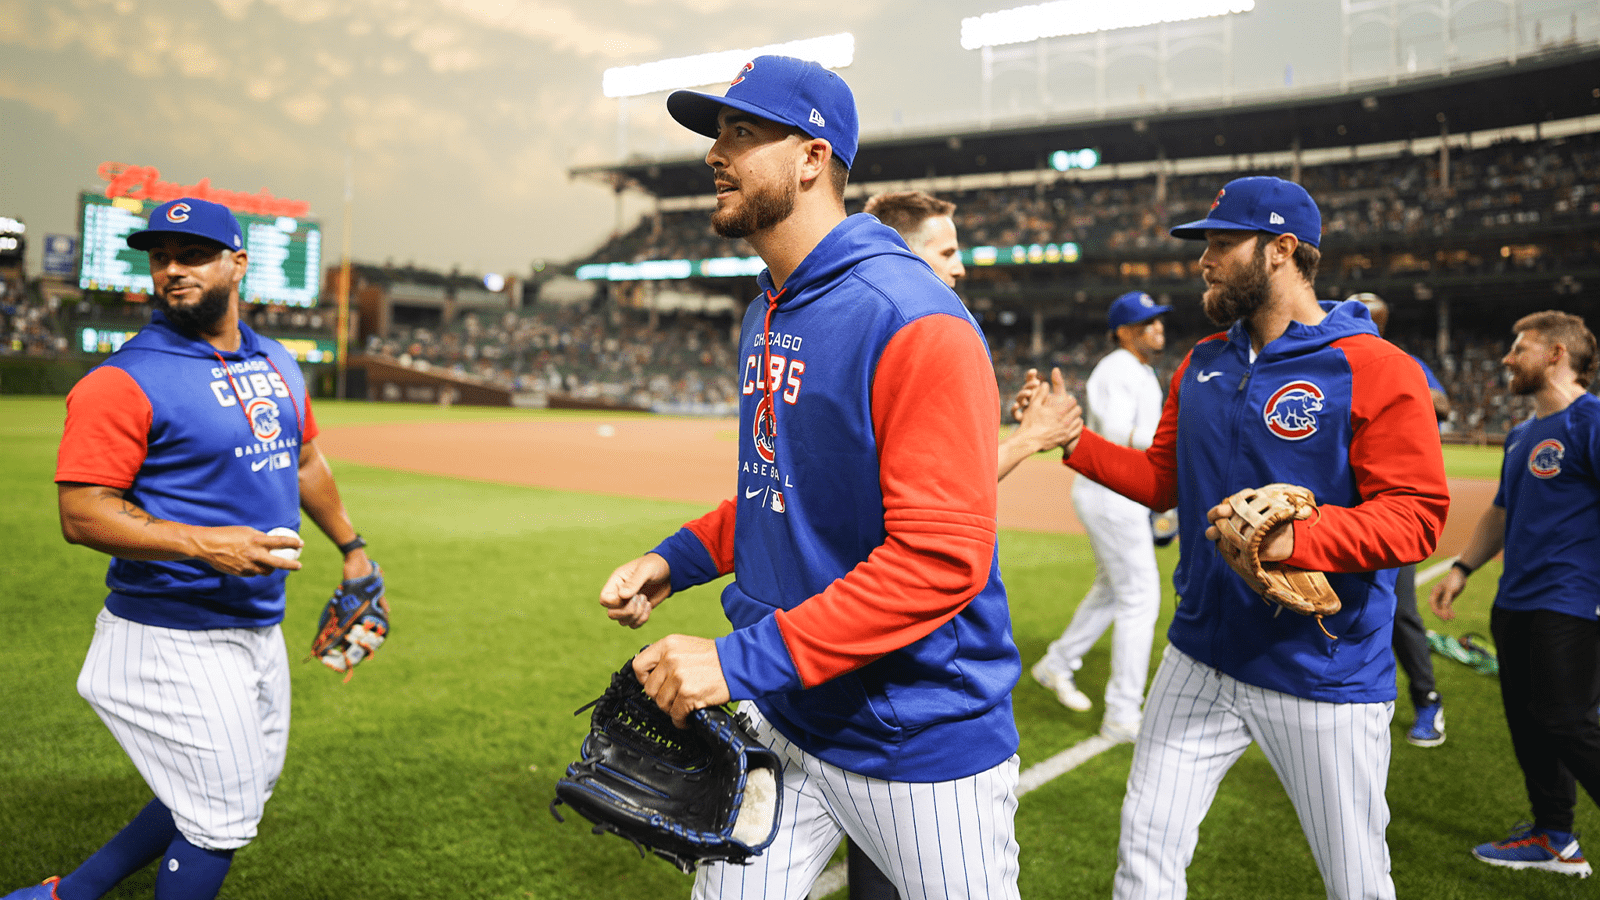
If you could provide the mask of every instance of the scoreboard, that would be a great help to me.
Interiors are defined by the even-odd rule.
[[[315,220],[282,216],[266,216],[235,212],[242,230],[249,259],[248,268],[239,292],[245,302],[304,307],[317,306],[320,291],[321,227]],[[82,233],[79,284],[82,289],[148,293],[154,291],[146,253],[128,248],[125,237],[146,227],[149,214],[159,203],[125,197],[109,198],[99,193],[85,192],[80,195]]]

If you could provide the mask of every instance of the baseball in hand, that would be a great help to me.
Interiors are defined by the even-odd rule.
[[[277,548],[269,551],[274,555],[287,560],[297,560],[301,553],[301,547],[289,547],[285,548]],[[287,527],[280,526],[272,529],[266,533],[270,536],[287,536],[299,539],[297,532]]]

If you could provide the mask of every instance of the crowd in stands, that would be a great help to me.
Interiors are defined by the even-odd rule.
[[[413,366],[420,364],[529,395],[561,394],[571,398],[669,412],[736,414],[738,393],[730,320],[687,315],[658,316],[654,324],[646,311],[614,307],[597,315],[575,307],[539,307],[522,313],[508,311],[496,317],[469,313],[449,328],[437,329],[414,327],[394,329],[387,338],[369,338],[367,352],[386,355]]]
[[[0,354],[51,355],[68,351],[68,339],[56,308],[45,302],[26,299],[22,289],[6,289],[4,297],[0,297]]]
[[[1543,225],[1600,228],[1600,136],[1589,134],[1553,141],[1527,143],[1510,141],[1473,149],[1453,149],[1449,164],[1449,188],[1442,187],[1442,163],[1437,153],[1345,161],[1304,167],[1298,178],[1319,202],[1328,236],[1356,239],[1438,237],[1495,230],[1514,232]],[[1166,233],[1171,223],[1201,217],[1211,203],[1220,179],[1216,173],[1168,177],[1162,194],[1155,177],[1119,180],[1060,179],[1031,184],[940,194],[957,205],[955,220],[964,246],[1009,246],[1074,242],[1087,252],[1117,253],[1188,252],[1183,243]],[[645,218],[637,227],[601,247],[588,261],[608,262],[752,255],[747,244],[715,236],[703,210],[682,210]],[[1475,273],[1520,261],[1463,256],[1440,261],[1447,267]],[[1287,167],[1252,167],[1251,173],[1292,176]],[[1527,265],[1551,266],[1569,264],[1574,260],[1529,258]],[[852,213],[866,201],[853,200]]]

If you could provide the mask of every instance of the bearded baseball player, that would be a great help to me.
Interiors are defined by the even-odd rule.
[[[1303,187],[1276,177],[1248,177],[1227,183],[1206,218],[1172,228],[1176,237],[1205,241],[1203,309],[1224,331],[1193,347],[1173,376],[1154,440],[1146,451],[1116,445],[1088,428],[1067,449],[1067,465],[1152,509],[1179,508],[1180,558],[1173,578],[1179,601],[1161,663],[1150,688],[1123,804],[1115,898],[1182,897],[1201,822],[1223,778],[1252,741],[1261,747],[1290,796],[1330,898],[1392,898],[1385,791],[1395,690],[1391,635],[1395,613],[1394,568],[1422,560],[1434,550],[1448,507],[1448,492],[1428,387],[1415,361],[1379,338],[1365,307],[1356,302],[1319,303],[1313,289],[1321,232],[1318,208]],[[1320,505],[1313,518],[1285,523],[1266,533],[1260,558],[1325,574],[1343,608],[1321,618],[1275,612],[1211,545],[1234,492],[1280,482],[1307,487]]]
[[[127,244],[149,255],[155,309],[150,323],[70,391],[56,477],[64,538],[111,555],[107,595],[77,688],[104,721],[155,795],[124,829],[72,873],[9,894],[6,900],[93,900],[159,857],[155,896],[161,900],[203,900],[217,895],[236,849],[250,842],[284,764],[290,709],[288,657],[281,629],[287,572],[300,569],[298,536],[266,534],[275,527],[298,531],[301,508],[343,552],[345,586],[381,597],[382,580],[346,514],[329,468],[313,442],[317,432],[301,370],[286,349],[239,322],[239,287],[248,265],[238,222],[224,206],[188,197],[160,205]]]
[[[1594,564],[1600,553],[1600,399],[1588,392],[1600,366],[1595,336],[1580,316],[1548,309],[1522,317],[1513,326],[1514,342],[1501,361],[1511,375],[1511,391],[1534,401],[1534,416],[1512,428],[1507,436],[1499,486],[1493,504],[1483,512],[1465,548],[1430,597],[1431,609],[1443,619],[1454,619],[1454,604],[1472,573],[1503,550],[1504,564],[1491,612],[1491,627],[1499,660],[1499,682],[1509,735],[1531,808],[1532,821],[1516,826],[1507,838],[1478,845],[1471,852],[1481,862],[1516,869],[1535,869],[1582,877],[1592,874],[1573,829],[1578,783],[1593,800],[1600,800],[1600,583]]]
[[[706,157],[718,191],[712,223],[720,235],[747,239],[767,263],[741,335],[742,385],[738,495],[613,572],[599,594],[612,619],[638,627],[669,594],[733,573],[721,599],[733,631],[717,640],[671,634],[635,656],[635,672],[653,698],[680,721],[697,708],[741,699],[758,737],[784,759],[784,798],[776,840],[748,866],[713,863],[697,870],[694,897],[804,898],[845,834],[854,839],[906,898],[1017,897],[1018,847],[1014,837],[1019,742],[1009,697],[1021,670],[996,557],[998,393],[984,338],[958,299],[892,230],[868,215],[845,216],[843,190],[858,145],[855,102],[845,82],[816,63],[765,55],[749,63],[722,96],[680,91],[667,100],[677,121],[716,140]]]

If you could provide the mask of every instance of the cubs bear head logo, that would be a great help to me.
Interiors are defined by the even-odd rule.
[[[186,221],[190,218],[191,209],[190,205],[186,203],[178,203],[168,208],[165,214],[166,219],[170,222],[175,223],[181,223]]]
[[[246,405],[245,410],[250,422],[252,432],[257,440],[264,441],[274,440],[281,435],[282,429],[279,420],[280,411],[277,403],[267,398],[259,397],[252,400]]]
[[[1298,441],[1309,437],[1318,430],[1317,414],[1323,410],[1325,396],[1319,387],[1309,381],[1295,381],[1285,385],[1274,392],[1264,405],[1262,414],[1265,424],[1273,434],[1286,440]]]
[[[1548,479],[1560,474],[1564,453],[1564,445],[1558,440],[1551,438],[1542,441],[1533,448],[1528,457],[1528,466],[1530,473],[1541,479]]]
[[[764,394],[758,405],[754,419],[752,439],[756,450],[761,459],[768,463],[775,462],[776,421],[772,400],[772,394]]]

